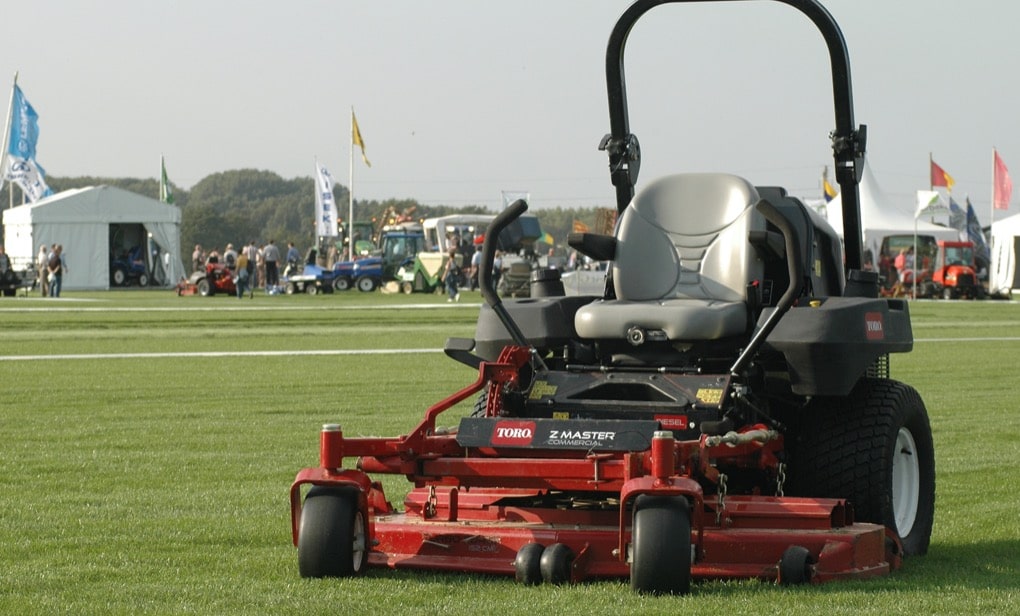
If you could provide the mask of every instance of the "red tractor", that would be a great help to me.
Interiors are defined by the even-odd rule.
[[[635,591],[655,594],[687,594],[692,578],[757,578],[791,584],[880,576],[928,549],[934,519],[935,471],[932,435],[925,405],[915,388],[890,378],[889,355],[912,350],[912,324],[905,299],[878,297],[878,275],[864,269],[858,185],[864,164],[865,129],[854,125],[849,62],[842,34],[831,15],[814,0],[779,0],[802,11],[821,30],[830,54],[836,127],[830,135],[842,197],[845,243],[819,215],[777,186],[755,186],[738,176],[719,173],[682,173],[656,178],[635,191],[641,156],[637,138],[630,131],[624,84],[624,46],[638,18],[667,0],[639,0],[622,14],[610,36],[606,60],[611,132],[604,138],[619,216],[613,235],[571,234],[570,245],[595,261],[610,261],[605,292],[598,296],[567,296],[548,278],[526,299],[500,300],[490,276],[499,234],[528,208],[521,200],[502,211],[486,233],[478,279],[484,299],[473,339],[450,338],[446,355],[477,370],[476,380],[425,410],[423,421],[400,437],[348,437],[337,423],[323,426],[318,442],[319,464],[299,471],[290,489],[291,529],[302,577],[353,577],[369,566],[506,574],[528,585],[626,577]],[[404,475],[413,486],[401,505],[389,502],[375,474]],[[460,402],[474,400],[474,411],[449,429],[437,420]]]
[[[934,267],[931,274],[931,287],[930,296],[940,296],[945,299],[965,298],[972,299],[982,299],[985,294],[984,289],[978,280],[975,264],[973,243],[968,241],[950,241],[938,240],[937,244],[938,248]]]
[[[204,297],[212,296],[218,293],[236,295],[237,291],[236,284],[234,280],[235,272],[222,263],[213,262],[205,264],[205,270],[193,272],[187,281],[177,285],[176,289],[177,295],[191,295],[198,294]]]

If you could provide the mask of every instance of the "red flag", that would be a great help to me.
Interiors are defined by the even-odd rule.
[[[933,161],[930,161],[931,166],[930,177],[930,183],[932,187],[944,187],[951,191],[954,184],[955,184],[955,180],[937,164]]]
[[[1012,183],[1007,168],[998,154],[997,151],[993,150],[994,156],[993,185],[993,205],[995,209],[1008,209],[1012,191]]]

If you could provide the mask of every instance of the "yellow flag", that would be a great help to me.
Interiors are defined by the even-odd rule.
[[[368,167],[371,167],[371,164],[367,158],[365,151],[365,147],[353,109],[352,110],[352,141],[353,145],[360,147],[363,160]]]

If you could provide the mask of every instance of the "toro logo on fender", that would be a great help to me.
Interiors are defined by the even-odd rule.
[[[866,336],[867,340],[884,340],[883,315],[879,312],[869,312],[865,314]]]
[[[499,421],[495,426],[492,433],[491,440],[491,445],[514,446],[527,446],[531,444],[535,434],[536,423],[532,421]]]

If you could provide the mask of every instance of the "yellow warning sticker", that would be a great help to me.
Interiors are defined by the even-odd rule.
[[[722,398],[723,390],[712,388],[711,389],[703,388],[697,390],[696,395],[697,401],[700,403],[710,405],[716,405],[720,404]]]
[[[554,396],[557,390],[557,387],[553,385],[549,385],[547,381],[536,381],[531,390],[528,398],[533,400],[548,396]]]
[[[555,411],[551,414],[553,419],[570,419],[570,415],[569,412],[563,411]]]

